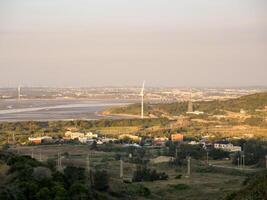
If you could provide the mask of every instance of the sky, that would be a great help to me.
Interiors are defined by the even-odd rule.
[[[145,79],[148,86],[163,87],[229,87],[252,86],[267,86],[267,0],[120,0],[0,0],[0,87],[27,86],[78,87],[113,86],[139,86]]]

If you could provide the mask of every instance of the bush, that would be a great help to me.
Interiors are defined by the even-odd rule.
[[[180,174],[176,176],[175,179],[181,179],[182,177],[182,175]]]
[[[138,167],[136,171],[134,173],[133,178],[133,182],[151,181],[162,180],[166,180],[168,179],[168,175],[165,172],[159,173],[155,170],[152,170],[146,167]]]
[[[170,187],[176,190],[185,190],[190,188],[191,187],[185,184],[178,184],[176,185],[170,185]]]
[[[97,190],[102,191],[106,191],[109,187],[109,177],[107,171],[104,170],[102,171],[97,170],[99,171],[94,172],[93,176],[94,182],[94,188]]]

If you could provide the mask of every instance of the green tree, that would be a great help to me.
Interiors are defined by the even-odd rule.
[[[36,199],[39,200],[50,200],[51,199],[52,200],[50,192],[50,190],[46,187],[43,188],[42,187],[36,195]]]
[[[109,177],[107,171],[103,170],[104,171],[96,170],[98,171],[94,172],[93,177],[94,187],[96,190],[103,191],[107,190],[109,187]]]

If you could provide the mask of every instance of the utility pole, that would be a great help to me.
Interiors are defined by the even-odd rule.
[[[242,161],[243,159],[243,170],[245,167],[245,153],[243,151],[242,157],[243,157]]]
[[[206,154],[207,152],[207,158],[206,156],[207,161],[207,165],[209,165],[209,152],[207,150]]]
[[[266,170],[267,168],[267,155],[265,155],[266,165]]]
[[[58,171],[62,170],[61,169],[61,154],[62,153],[58,152]]]
[[[19,85],[17,89],[18,95],[17,93],[18,96],[17,97],[19,101],[21,97],[21,86]]]
[[[237,168],[240,168],[240,158],[238,156],[237,161]]]
[[[39,157],[39,161],[42,161],[42,152],[40,150]]]
[[[31,158],[34,159],[34,154],[33,149],[32,147]]]
[[[191,158],[192,157],[188,156],[187,163],[187,173],[188,177],[190,177],[191,171]]]
[[[178,155],[178,151],[176,146],[175,153],[175,157],[177,160]]]
[[[123,178],[123,161],[121,157],[120,162],[120,178]]]
[[[89,177],[90,175],[89,176],[90,173],[90,159],[89,154],[87,154],[86,161],[86,170]]]

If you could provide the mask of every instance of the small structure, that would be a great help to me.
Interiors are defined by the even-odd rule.
[[[80,137],[84,137],[84,133],[76,132],[67,131],[65,134],[65,137],[68,138],[73,139],[71,140],[78,139]]]
[[[84,137],[80,137],[78,138],[79,142],[84,143],[91,143],[95,141],[95,140],[90,138]]]
[[[43,142],[48,140],[52,140],[52,137],[48,136],[44,136],[40,137],[29,137],[28,139],[31,143],[35,144],[39,144],[43,143]]]
[[[124,144],[123,147],[131,147],[140,148],[142,147],[138,144],[134,143],[135,144]]]
[[[97,140],[101,143],[102,142],[102,144],[105,143],[114,142],[118,140],[119,139],[113,138],[102,138],[99,140]],[[100,142],[100,141],[101,141],[101,142]]]
[[[198,110],[191,112],[186,112],[186,114],[199,115],[203,115],[205,113],[202,111],[196,111]]]
[[[246,112],[244,109],[240,109],[240,114],[245,115],[246,113]]]
[[[184,138],[183,134],[182,134],[176,133],[178,134],[172,134],[171,137],[171,141],[176,142],[183,142],[183,138]]]
[[[187,143],[190,145],[199,145],[200,143],[196,141],[191,141]]]
[[[84,136],[91,139],[96,138],[98,138],[98,134],[94,134],[91,132],[89,132],[84,135]]]
[[[237,152],[241,151],[241,147],[239,146],[235,146],[232,144],[226,141],[219,141],[215,143],[214,142],[214,147],[215,149],[219,149],[230,152]]]
[[[165,144],[169,139],[166,137],[156,137],[155,139],[154,137],[153,144],[155,146],[164,146]]]

